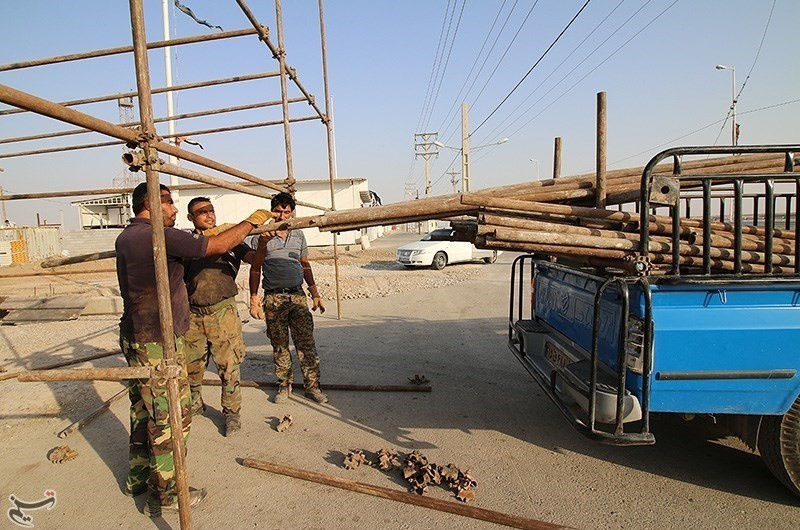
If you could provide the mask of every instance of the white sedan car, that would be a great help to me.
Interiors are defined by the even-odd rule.
[[[429,266],[437,270],[441,270],[448,264],[481,260],[487,263],[495,263],[499,252],[495,250],[484,250],[478,249],[469,241],[454,241],[455,230],[451,228],[433,230],[424,236],[421,240],[398,248],[396,254],[396,261],[408,268],[419,266]]]

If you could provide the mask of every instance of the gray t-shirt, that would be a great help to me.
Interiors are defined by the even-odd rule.
[[[290,230],[285,240],[277,235],[267,243],[267,252],[262,268],[262,285],[265,290],[300,288],[303,282],[303,272],[300,259],[308,256],[308,250],[304,234],[299,230]],[[253,236],[249,242],[252,248],[257,248],[258,242],[258,236]]]

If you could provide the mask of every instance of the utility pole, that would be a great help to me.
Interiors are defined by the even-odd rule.
[[[462,188],[465,193],[469,192],[470,188],[469,161],[469,142],[468,119],[468,107],[466,102],[462,102],[462,107],[462,170],[462,179],[463,183]]]
[[[415,158],[421,156],[425,159],[426,180],[425,191],[425,197],[429,196],[431,184],[430,179],[430,166],[429,161],[432,156],[438,156],[439,152],[436,145],[434,143],[438,135],[438,132],[426,132],[422,133],[415,133]]]
[[[447,174],[451,176],[450,181],[453,188],[453,194],[458,193],[457,185],[458,181],[457,176],[461,175],[453,169],[449,172]]]

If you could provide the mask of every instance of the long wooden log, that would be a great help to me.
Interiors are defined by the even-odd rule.
[[[504,198],[486,197],[473,193],[462,195],[461,200],[465,204],[477,207],[482,207],[521,212],[544,212],[624,222],[639,223],[639,214],[629,212],[569,205],[553,204]],[[742,229],[743,235],[766,236],[766,228],[749,225],[743,225]],[[687,228],[703,228],[702,219],[681,218],[681,226]],[[710,227],[715,231],[727,231],[732,233],[736,230],[732,223],[712,222]],[[667,216],[649,215],[650,223],[662,224],[666,227],[671,225],[672,219]],[[789,230],[773,229],[773,237],[794,240],[795,232]]]
[[[720,168],[727,167],[727,171],[735,171],[735,167],[746,163],[768,161],[767,166],[773,165],[783,167],[784,159],[782,154],[750,154],[752,155],[731,156],[686,162],[682,166],[682,175],[707,173],[714,168]],[[595,172],[570,176],[561,176],[557,182],[553,179],[489,188],[472,192],[481,195],[487,195],[497,197],[512,197],[522,195],[538,188],[552,187],[565,181],[582,181],[595,182]],[[640,180],[644,170],[644,166],[639,167],[608,171],[606,175],[606,179],[613,180],[633,177]],[[673,173],[673,165],[670,160],[656,166],[654,173],[660,175]]]
[[[365,385],[343,384],[320,384],[320,388],[324,390],[360,391],[381,392],[431,392],[432,387],[428,385]],[[252,388],[276,388],[279,386],[277,382],[257,381],[241,381],[240,386]],[[208,386],[221,386],[221,381],[218,379],[203,379],[202,384]],[[292,384],[298,388],[305,388],[302,383]]]
[[[359,482],[270,462],[246,458],[237,459],[243,466],[269,472],[382,498],[396,501],[490,522],[506,526],[527,530],[549,530],[566,529],[567,527],[538,520],[530,519],[467,505],[399,491],[387,488]]]
[[[602,249],[564,245],[558,245],[540,244],[529,242],[503,240],[489,235],[483,235],[476,238],[475,245],[479,248],[495,250],[506,250],[558,256],[584,256],[588,257],[593,256],[616,260],[632,259],[638,256],[636,252],[624,250]]]
[[[495,239],[509,241],[524,242],[545,245],[579,247],[585,247],[591,249],[601,249],[624,250],[635,252],[641,252],[639,241],[564,233],[554,233],[513,229],[486,225],[482,225],[483,234],[494,235]],[[651,239],[647,252],[664,253],[671,253],[672,243]],[[712,247],[709,254],[711,258],[717,258],[725,260],[734,260],[734,252],[729,249]],[[679,251],[681,255],[692,256],[703,256],[703,250],[701,246],[686,244],[680,244]],[[742,251],[742,262],[755,263],[764,263],[766,258],[764,254],[755,252]],[[772,254],[772,264],[789,266],[794,264],[794,257],[778,254]]]

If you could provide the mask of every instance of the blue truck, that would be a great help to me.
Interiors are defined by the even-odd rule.
[[[800,225],[797,197],[800,186],[800,173],[795,173],[794,153],[800,152],[800,145],[734,147],[690,147],[669,149],[656,155],[644,169],[638,203],[640,249],[630,269],[602,268],[534,254],[520,255],[512,264],[508,332],[508,347],[577,430],[599,442],[618,445],[645,445],[657,442],[650,428],[651,413],[679,414],[687,419],[703,415],[712,416],[759,454],[772,473],[794,493],[800,495],[800,264],[797,260],[799,239],[795,239],[793,256],[784,257],[784,266],[772,266],[774,245],[794,234],[789,228]],[[691,180],[699,191],[692,200],[702,202],[701,231],[710,235],[724,204],[732,203],[732,270],[714,270],[711,237],[704,237],[690,268],[679,259],[681,222],[691,210],[681,180]],[[686,157],[724,154],[737,155],[750,153],[778,153],[785,157],[784,171],[756,174],[686,175],[680,170]],[[648,251],[653,214],[664,211],[671,217],[674,259],[666,270],[654,268]],[[764,236],[763,267],[748,267],[742,248],[743,233],[760,225]],[[666,178],[654,175],[657,163],[673,160],[673,173]],[[729,199],[713,206],[723,189]],[[790,190],[781,194],[781,186]]]

